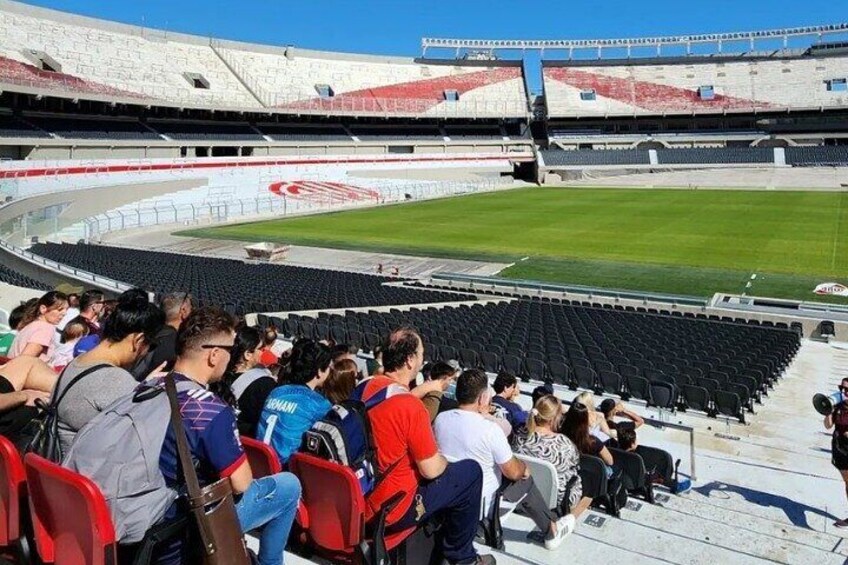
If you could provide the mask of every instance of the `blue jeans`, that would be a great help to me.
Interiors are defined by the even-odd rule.
[[[281,473],[254,480],[243,494],[240,501],[235,505],[242,530],[246,532],[256,529],[261,529],[259,559],[259,565],[282,565],[285,548],[301,495],[301,486],[297,478],[292,473]]]

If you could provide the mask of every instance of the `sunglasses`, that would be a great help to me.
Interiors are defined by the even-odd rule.
[[[236,345],[207,344],[201,346],[202,349],[221,349],[226,350],[230,354]]]

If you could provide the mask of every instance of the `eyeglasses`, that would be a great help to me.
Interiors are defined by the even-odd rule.
[[[200,347],[203,349],[222,349],[230,353],[231,353],[235,346],[234,344],[230,345],[212,344],[205,344]]]

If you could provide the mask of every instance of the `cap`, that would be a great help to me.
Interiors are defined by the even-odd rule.
[[[89,335],[80,339],[75,346],[73,351],[74,357],[76,357],[94,349],[99,343],[101,341],[99,335]]]
[[[269,367],[278,363],[279,359],[271,350],[267,349],[263,349],[260,355],[259,364]]]

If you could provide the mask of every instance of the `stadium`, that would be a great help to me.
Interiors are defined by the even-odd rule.
[[[113,396],[72,431],[78,436],[61,457],[50,457],[23,436],[33,423],[61,420],[59,373],[94,358],[131,377],[145,356],[165,353],[144,330],[118,332],[128,298],[139,288],[173,329],[167,367],[190,380],[192,333],[226,318],[236,342],[208,341],[198,347],[210,368],[238,348],[241,334],[272,337],[244,352],[244,363],[202,383],[235,423],[236,461],[211,465],[227,442],[219,436],[189,462],[230,486],[238,512],[255,486],[274,476],[300,485],[286,525],[271,542],[269,521],[227,524],[263,564],[273,542],[288,563],[491,563],[586,563],[602,558],[633,563],[846,563],[848,455],[837,454],[848,417],[848,228],[848,23],[723,33],[605,39],[517,40],[422,38],[418,57],[374,55],[242,42],[133,25],[0,0],[0,385],[0,562],[75,564],[155,563],[167,544],[182,538],[183,563],[211,562],[207,532],[187,514],[128,535],[118,490],[138,477],[79,460],[97,425],[131,395]],[[414,524],[391,521],[397,500],[371,501],[360,471],[310,451],[309,437],[358,391],[334,400],[325,379],[335,378],[339,347],[365,384],[392,379],[405,391],[374,406],[356,396],[373,430],[375,477],[390,476],[402,459],[420,487]],[[482,374],[480,425],[505,427],[510,463],[477,462],[499,485],[491,500],[458,488],[453,501],[474,499],[479,516],[462,525],[444,478],[481,451],[456,456],[458,429],[438,422],[471,406],[462,400]],[[282,453],[264,416],[246,433],[238,380],[261,367],[274,385],[258,402],[261,414],[292,401],[271,402],[278,391],[299,386],[329,405],[299,432],[294,452]],[[419,430],[395,463],[379,440],[395,417],[385,406],[440,385],[433,370],[452,367],[426,431]],[[562,408],[549,431],[575,452],[572,466],[526,451],[549,396]],[[330,373],[297,380],[299,357],[313,351],[335,351]],[[82,336],[68,336],[52,304],[74,308],[70,295],[81,295]],[[568,414],[587,413],[597,450],[588,454],[570,432]],[[639,429],[630,450],[605,405]],[[51,361],[66,342],[94,337],[93,348]],[[90,410],[113,384],[105,381],[77,400]],[[430,472],[421,454],[431,442],[445,470]],[[474,558],[458,557],[457,531],[477,533],[462,543]],[[521,423],[497,409],[500,399],[524,414]],[[159,441],[155,453],[167,483],[166,450]],[[211,386],[232,373],[227,397]],[[510,486],[528,483],[529,493],[513,499]],[[190,449],[208,440],[187,428]],[[41,345],[32,334],[36,323],[50,335]],[[37,385],[32,362],[50,372]],[[554,524],[549,534],[539,526],[540,512]],[[388,480],[399,496],[414,494]],[[441,412],[446,399],[460,407]]]

